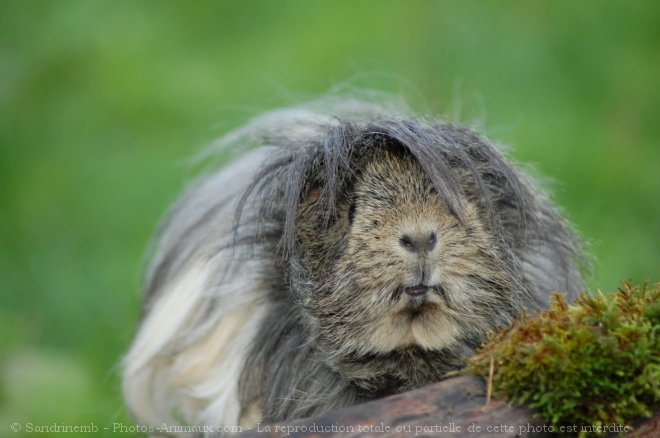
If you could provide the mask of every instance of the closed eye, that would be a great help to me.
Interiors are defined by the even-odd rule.
[[[349,204],[348,215],[348,219],[350,224],[352,224],[354,219],[356,208],[356,200],[354,199],[352,199],[350,206]]]

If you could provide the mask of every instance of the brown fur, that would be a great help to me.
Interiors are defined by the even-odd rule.
[[[506,267],[497,252],[484,220],[480,217],[479,208],[466,198],[462,199],[466,207],[465,224],[459,221],[437,195],[434,187],[417,162],[406,154],[389,151],[365,157],[364,171],[354,179],[353,199],[343,199],[338,206],[338,219],[333,225],[319,232],[319,216],[314,214],[315,193],[301,204],[298,222],[301,248],[301,261],[315,286],[309,295],[303,295],[303,304],[319,331],[318,343],[325,351],[356,356],[379,355],[405,349],[440,350],[454,347],[458,339],[484,333],[492,326],[494,308],[507,309],[511,297],[518,293],[506,277]],[[437,243],[432,251],[419,254],[408,251],[400,244],[403,235],[417,235],[431,232],[436,235]],[[410,300],[402,289],[421,284],[437,289],[419,302]],[[354,370],[346,371],[340,362],[336,367],[354,380]],[[495,290],[478,288],[479,283],[500,285]],[[372,378],[371,371],[364,369],[365,378]],[[405,376],[406,380],[417,381],[415,376]]]

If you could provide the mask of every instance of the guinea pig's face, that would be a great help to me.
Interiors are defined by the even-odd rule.
[[[411,346],[418,346],[428,350],[439,350],[462,341],[479,339],[505,312],[510,283],[504,262],[496,250],[493,238],[481,218],[477,206],[464,199],[465,210],[462,222],[452,215],[417,162],[409,156],[385,152],[368,160],[353,186],[351,202],[338,210],[342,216],[335,226],[343,231],[319,232],[314,238],[337,251],[333,260],[321,257],[313,264],[320,273],[316,279],[316,289],[307,300],[320,332],[320,339],[333,349],[360,354],[379,354]],[[321,263],[330,263],[332,267],[323,267]],[[333,246],[331,239],[340,241]]]

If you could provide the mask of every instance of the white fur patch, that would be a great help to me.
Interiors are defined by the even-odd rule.
[[[176,424],[180,422],[197,425],[235,426],[239,424],[240,406],[238,398],[238,382],[247,352],[268,307],[260,298],[254,279],[242,270],[231,279],[209,292],[208,279],[215,263],[208,263],[203,265],[195,265],[187,269],[165,288],[144,320],[133,345],[124,361],[124,395],[130,409],[141,425]],[[222,306],[210,315],[204,314],[210,293],[224,298]]]
[[[247,353],[268,308],[267,293],[260,279],[264,259],[246,255],[242,249],[231,247],[233,222],[238,198],[249,182],[249,175],[254,174],[271,152],[271,148],[263,147],[243,157],[199,186],[187,200],[185,210],[175,211],[160,239],[148,277],[154,277],[160,258],[171,256],[168,251],[178,251],[180,239],[187,239],[195,245],[184,249],[183,263],[173,265],[165,283],[155,293],[130,350],[123,360],[123,393],[130,410],[141,425],[186,424],[234,427],[239,424],[240,406],[238,398],[238,382]],[[206,214],[204,209],[214,205],[221,206],[205,224],[204,239],[197,241],[187,232],[195,227],[195,221]]]
[[[173,422],[172,410],[176,404],[175,397],[170,390],[167,353],[171,351],[173,341],[186,331],[196,309],[200,302],[200,296],[204,290],[204,284],[208,271],[197,265],[187,269],[174,281],[166,289],[152,307],[142,324],[130,351],[124,359],[124,376],[123,387],[125,399],[132,412],[141,424],[157,425],[163,422]]]

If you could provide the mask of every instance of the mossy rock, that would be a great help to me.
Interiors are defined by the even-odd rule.
[[[488,378],[493,361],[492,387],[494,396],[507,398],[514,403],[525,404],[534,409],[539,417],[557,429],[561,426],[572,425],[593,427],[630,424],[631,420],[651,416],[660,406],[660,285],[635,287],[626,282],[619,290],[607,296],[599,292],[593,296],[584,294],[569,306],[559,294],[553,296],[549,309],[537,315],[523,317],[513,323],[511,327],[494,335],[469,362],[466,372]]]

